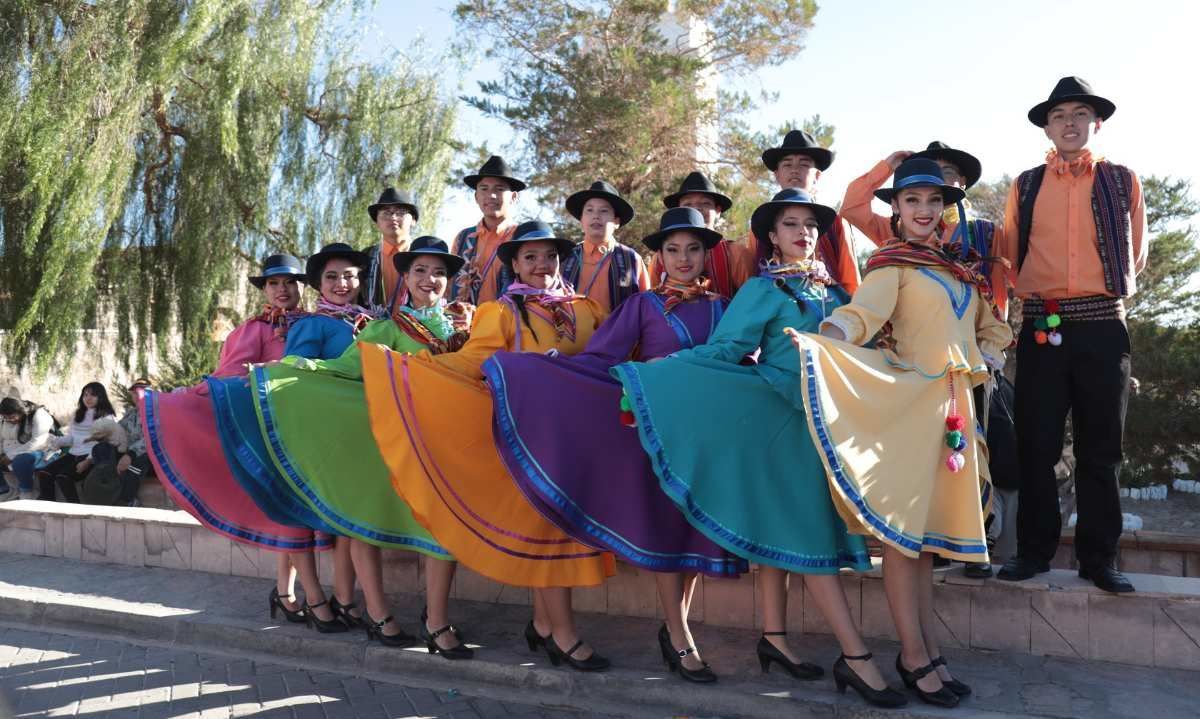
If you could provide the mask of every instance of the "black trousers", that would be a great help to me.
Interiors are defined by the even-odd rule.
[[[76,484],[84,479],[85,475],[78,473],[76,467],[85,457],[65,453],[36,474],[39,486],[38,500],[55,501],[56,497],[55,486],[61,491],[65,501],[79,503],[80,499]]]
[[[1018,553],[1020,557],[1048,562],[1054,557],[1059,543],[1062,523],[1054,467],[1061,457],[1067,413],[1072,419],[1076,465],[1077,524],[1075,534],[1075,554],[1081,566],[1091,567],[1113,563],[1122,529],[1118,475],[1123,460],[1122,441],[1129,392],[1130,366],[1129,336],[1123,320],[1065,321],[1059,329],[1064,341],[1060,347],[1034,342],[1032,321],[1024,324],[1018,341],[1015,412],[1020,482],[1020,502],[1018,512]]]

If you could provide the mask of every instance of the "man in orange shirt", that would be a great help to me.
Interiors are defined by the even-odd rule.
[[[757,260],[745,245],[723,239],[705,254],[705,275],[711,282],[710,289],[729,299],[752,276],[757,275]],[[714,231],[719,217],[732,206],[732,199],[718,191],[714,183],[702,172],[694,171],[683,180],[677,192],[665,197],[663,201],[666,208],[688,207],[698,210],[704,218],[707,228]],[[652,285],[659,282],[665,272],[657,252],[651,261],[650,276]]]
[[[1109,592],[1131,592],[1134,586],[1113,566],[1123,523],[1117,485],[1130,376],[1130,347],[1123,299],[1136,293],[1136,277],[1146,264],[1148,249],[1143,240],[1145,213],[1140,182],[1131,170],[1093,155],[1087,146],[1090,137],[1115,111],[1114,103],[1093,93],[1088,83],[1077,77],[1061,78],[1047,100],[1033,107],[1027,116],[1055,144],[1043,164],[1022,173],[1013,183],[1007,201],[1002,255],[1009,260],[1016,293],[1023,301],[1023,324],[1017,345],[1016,416],[1018,455],[1021,474],[1018,519],[1018,554],[997,573],[1000,579],[1019,581],[1047,571],[1060,541],[1061,522],[1054,466],[1061,456],[1066,415],[1071,412],[1076,466],[1077,523],[1074,542],[1080,576]]]
[[[631,296],[650,287],[649,277],[642,259],[634,249],[616,242],[615,231],[632,220],[635,214],[633,207],[623,199],[612,185],[603,180],[597,180],[587,189],[568,196],[565,204],[569,213],[579,221],[583,229],[584,240],[576,245],[572,254],[560,259],[562,277],[579,293],[595,301],[610,312]]]
[[[762,162],[772,172],[781,190],[794,188],[803,190],[811,195],[816,196],[816,184],[822,172],[832,164],[835,153],[819,145],[810,133],[802,130],[790,130],[779,147],[769,148],[762,153]],[[816,255],[825,265],[832,278],[851,295],[857,289],[860,277],[852,242],[850,227],[840,215],[827,231],[819,236]],[[747,240],[747,246],[752,256],[761,259],[759,239],[751,232]],[[764,249],[769,249],[769,242]]]
[[[476,174],[464,176],[464,183],[474,191],[475,200],[483,215],[478,225],[460,230],[450,250],[467,261],[463,270],[457,275],[448,291],[448,301],[458,300],[477,304],[496,299],[513,280],[511,273],[497,257],[498,246],[510,239],[516,226],[513,216],[519,192],[527,188],[526,183],[515,177],[506,162],[500,156],[491,156]]]
[[[409,191],[389,187],[384,189],[376,203],[368,206],[368,214],[381,234],[381,242],[363,251],[370,257],[370,264],[359,294],[359,303],[366,307],[384,306],[390,314],[398,303],[402,303],[407,299],[392,259],[396,253],[408,251],[411,231],[419,217],[419,210],[414,197]]]

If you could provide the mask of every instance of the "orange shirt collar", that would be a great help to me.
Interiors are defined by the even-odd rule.
[[[616,245],[616,241],[612,241],[596,244],[594,244],[585,239],[583,242],[584,257],[588,260],[598,260],[612,252]]]
[[[1061,157],[1056,149],[1051,149],[1046,156],[1046,164],[1058,175],[1072,174],[1073,169],[1082,168],[1084,174],[1091,173],[1096,163],[1104,158],[1095,158],[1090,150],[1086,148],[1074,161],[1068,161]]]
[[[507,219],[500,224],[495,231],[490,230],[482,218],[476,226],[477,237],[480,242],[486,242],[496,240],[505,241],[510,238],[517,225],[514,221]]]

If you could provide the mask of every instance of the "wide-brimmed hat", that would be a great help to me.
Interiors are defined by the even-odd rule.
[[[893,184],[891,188],[882,188],[874,192],[874,196],[885,202],[890,203],[898,191],[914,187],[940,187],[945,204],[949,205],[960,201],[965,197],[965,192],[959,188],[946,184],[940,167],[934,160],[922,157],[910,157],[899,166],[893,176]]]
[[[769,201],[756,208],[751,217],[751,230],[761,243],[768,243],[769,232],[773,231],[776,217],[783,209],[797,206],[810,208],[816,217],[822,234],[827,231],[836,219],[837,213],[833,208],[816,202],[808,192],[797,188],[787,188],[778,193]]]
[[[269,277],[288,276],[305,282],[305,273],[304,268],[299,259],[289,254],[275,254],[266,258],[262,266],[261,274],[248,276],[248,280],[257,288],[262,289]]]
[[[138,377],[133,380],[127,385],[127,389],[131,390],[136,387],[141,386],[149,387],[153,385],[148,378],[142,377]]]
[[[483,177],[495,177],[504,180],[509,183],[512,191],[520,192],[528,187],[525,182],[513,176],[513,172],[502,157],[492,155],[483,165],[476,174],[467,175],[463,179],[464,183],[473,190]]]
[[[497,251],[498,258],[506,264],[511,265],[512,261],[523,243],[538,241],[546,241],[555,243],[558,249],[560,261],[574,250],[575,243],[567,239],[556,236],[549,224],[539,220],[534,220],[521,223],[515,228],[512,238],[500,245]]]
[[[581,219],[583,208],[589,199],[598,198],[608,201],[612,206],[622,226],[628,224],[635,215],[634,208],[625,200],[621,197],[615,187],[603,180],[596,180],[588,189],[574,193],[567,198],[565,204],[568,213],[577,219]]]
[[[661,217],[659,230],[643,238],[643,244],[652,251],[659,251],[669,235],[675,232],[682,231],[691,233],[701,240],[706,250],[714,247],[722,240],[722,235],[706,226],[702,213],[694,208],[676,207],[667,210]]]
[[[320,251],[307,259],[305,267],[308,284],[316,289],[320,288],[320,276],[326,263],[330,260],[336,258],[345,258],[365,271],[371,262],[368,255],[353,248],[347,244],[338,242],[324,246]]]
[[[434,236],[422,236],[412,241],[407,251],[396,253],[392,258],[394,266],[401,274],[408,272],[411,265],[419,256],[432,256],[439,257],[445,262],[448,275],[452,276],[461,270],[465,263],[466,259],[450,253],[446,242]]]
[[[1106,98],[1094,94],[1089,83],[1078,76],[1062,77],[1055,86],[1047,100],[1037,104],[1030,109],[1027,116],[1031,123],[1039,127],[1044,127],[1048,124],[1047,117],[1049,110],[1059,104],[1066,102],[1081,102],[1090,105],[1103,120],[1107,120],[1115,111],[1115,104]]]
[[[663,202],[667,208],[678,208],[681,198],[688,194],[703,194],[712,197],[718,206],[721,212],[725,212],[732,206],[733,202],[731,198],[721,193],[710,179],[700,171],[692,171],[681,183],[678,192],[665,196]]]
[[[376,221],[378,212],[382,207],[390,205],[398,205],[409,209],[415,221],[419,219],[419,210],[414,196],[408,190],[398,190],[393,187],[387,187],[383,191],[376,202],[368,206],[367,211],[372,221]]]
[[[774,171],[783,157],[793,154],[801,154],[809,156],[814,160],[816,168],[821,171],[826,170],[832,163],[835,155],[833,151],[820,146],[811,134],[803,130],[791,130],[785,136],[781,145],[764,151],[761,156],[764,164],[769,170]]]
[[[981,162],[972,155],[962,150],[952,148],[948,145],[939,141],[934,141],[929,143],[926,150],[915,154],[910,157],[940,160],[954,165],[962,175],[968,189],[981,178]]]

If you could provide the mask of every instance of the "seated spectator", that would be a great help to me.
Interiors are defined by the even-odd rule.
[[[13,397],[6,397],[0,403],[0,417],[4,421],[0,425],[0,472],[11,472],[16,476],[18,484],[16,488],[10,487],[7,482],[0,482],[0,502],[18,498],[33,499],[33,480],[35,467],[52,448],[51,442],[56,421],[45,407]]]
[[[80,499],[76,484],[84,479],[95,463],[91,454],[98,441],[92,438],[93,427],[99,419],[114,417],[115,413],[104,386],[99,381],[86,384],[81,393],[76,411],[65,435],[52,440],[52,445],[67,451],[37,473],[40,500],[55,501],[55,486],[62,494],[64,499],[69,502],[79,503]],[[124,436],[124,432],[113,419],[110,427],[105,423],[101,423],[100,430],[104,436]]]
[[[138,409],[135,400],[127,409],[119,423],[128,437],[128,448],[124,455],[119,458],[116,465],[116,473],[120,478],[121,490],[115,504],[122,506],[141,506],[137,496],[142,479],[155,473],[147,451],[144,435],[142,431]],[[128,388],[131,396],[136,397],[140,391],[152,388],[150,381],[139,377]]]

